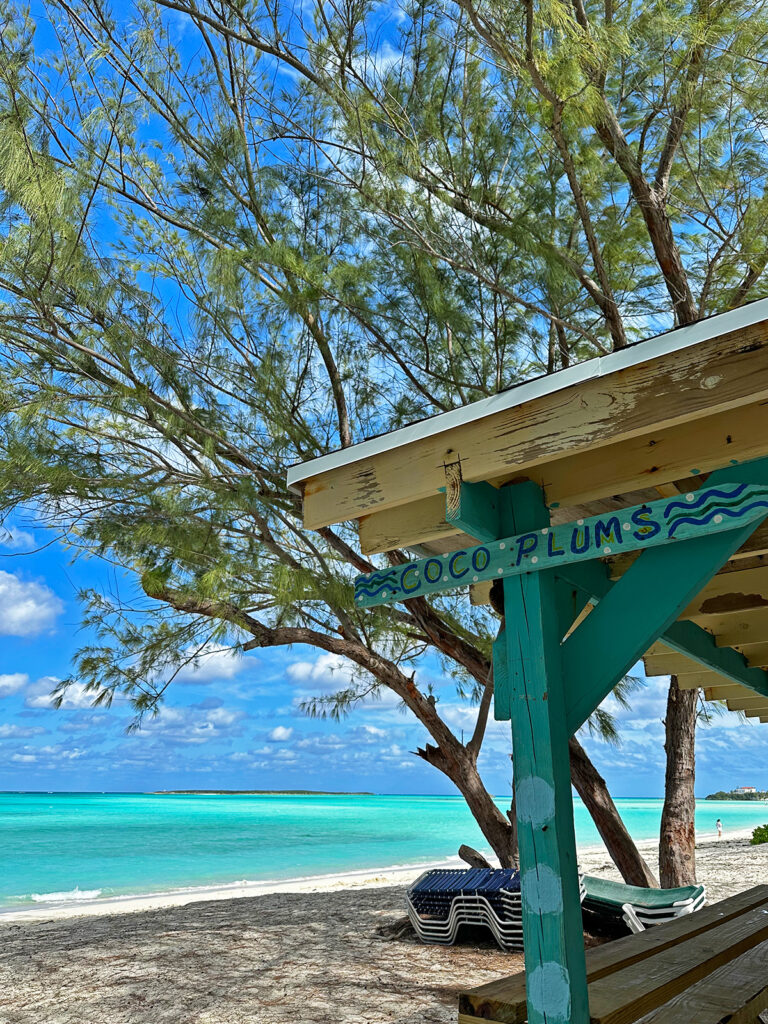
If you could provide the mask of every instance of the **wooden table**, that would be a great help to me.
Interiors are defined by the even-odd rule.
[[[761,885],[673,922],[589,950],[586,957],[590,1024],[753,1024],[768,1005],[768,885]],[[459,1024],[523,1024],[526,1020],[525,976],[524,972],[462,993],[459,998]]]

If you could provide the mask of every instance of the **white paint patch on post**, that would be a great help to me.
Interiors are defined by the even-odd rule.
[[[539,867],[530,869],[523,874],[521,886],[523,901],[529,913],[534,914],[561,913],[563,909],[563,898],[561,878],[548,865],[540,865]]]
[[[538,964],[528,976],[527,985],[527,996],[529,1005],[545,1018],[548,1024],[570,1024],[571,999],[569,974],[561,964],[551,961]]]
[[[548,823],[553,819],[555,811],[555,798],[554,787],[541,777],[529,776],[516,783],[516,799],[517,813],[521,821],[528,823],[536,828]]]

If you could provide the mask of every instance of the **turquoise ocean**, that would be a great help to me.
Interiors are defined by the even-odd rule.
[[[485,849],[486,844],[461,798],[434,796],[293,796],[0,793],[0,908],[17,910],[39,902],[63,903],[249,881],[263,882],[395,867],[425,867],[454,857],[461,842]],[[768,804],[697,801],[696,823],[699,836],[714,836],[716,818],[721,817],[726,835],[768,822]],[[635,840],[656,838],[658,834],[662,802],[655,799],[623,799],[616,805]],[[583,804],[575,802],[576,839],[581,847],[599,844],[599,837]]]

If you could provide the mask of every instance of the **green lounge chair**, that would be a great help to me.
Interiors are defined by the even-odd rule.
[[[669,889],[651,889],[633,886],[607,879],[584,875],[585,897],[582,906],[591,911],[615,919],[622,918],[632,932],[641,932],[651,925],[662,923],[696,911],[702,907],[706,897],[705,888],[702,884]]]

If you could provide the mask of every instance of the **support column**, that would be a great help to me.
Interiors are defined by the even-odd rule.
[[[528,1014],[529,1024],[588,1024],[589,1018],[581,907],[579,897],[568,744],[568,735],[560,643],[562,637],[556,579],[551,571],[535,572],[504,579],[506,674],[512,727],[515,789],[520,855]],[[502,519],[506,536],[548,528],[549,516],[538,487],[527,483],[503,489]]]

